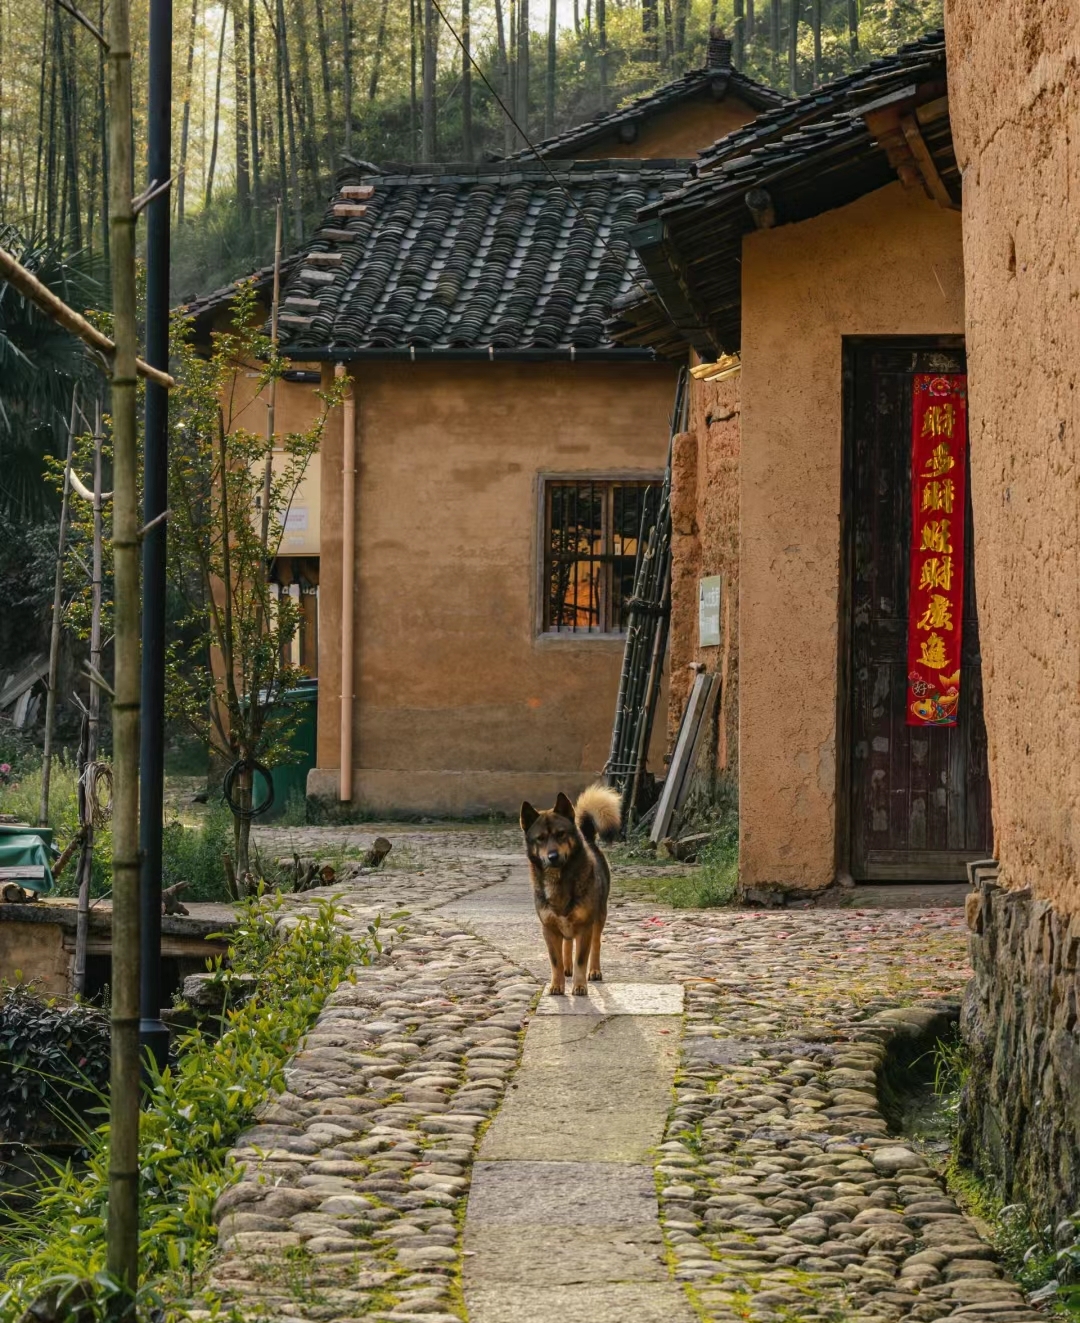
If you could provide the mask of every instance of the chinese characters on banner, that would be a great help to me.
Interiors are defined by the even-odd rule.
[[[907,725],[956,725],[960,690],[967,457],[966,376],[962,374],[928,375],[914,376],[912,419],[912,531],[909,596]]]

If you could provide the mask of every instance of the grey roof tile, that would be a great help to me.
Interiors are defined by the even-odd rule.
[[[347,229],[353,238],[343,242],[314,235],[304,253],[338,252],[343,261],[321,271],[332,273],[332,281],[310,279],[311,263],[299,262],[284,294],[318,301],[309,325],[283,328],[282,343],[290,355],[333,348],[605,348],[613,345],[604,330],[614,299],[631,285],[639,264],[627,237],[640,208],[678,187],[686,179],[687,161],[620,161],[551,166],[535,161],[411,170],[365,178],[376,189],[363,217],[335,218],[331,201],[323,228]]]

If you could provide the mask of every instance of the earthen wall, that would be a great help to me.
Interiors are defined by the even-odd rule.
[[[672,748],[698,664],[721,676],[721,698],[715,721],[714,767],[719,786],[735,789],[738,775],[739,407],[737,377],[724,382],[691,381],[689,430],[674,439],[672,480],[672,591],[668,741]],[[721,645],[701,647],[699,643],[699,579],[714,575],[722,575]]]
[[[1076,0],[951,0],[946,9],[951,113],[958,158],[964,171],[964,238],[967,275],[972,497],[977,529],[976,562],[996,851],[1006,887],[1029,886],[1065,913],[1080,912],[1080,306],[1080,246],[1077,209],[1080,184],[1080,6]]]
[[[842,353],[844,337],[958,334],[963,330],[963,261],[959,216],[896,183],[813,220],[748,235],[743,249],[740,493],[741,551],[739,618],[740,879],[744,889],[818,890],[833,882],[837,864],[837,705],[842,425]]]
[[[691,158],[720,138],[753,119],[757,112],[736,96],[728,96],[718,101],[708,95],[698,100],[675,105],[670,110],[652,115],[642,122],[637,138],[631,144],[610,139],[577,154],[580,159],[614,159],[623,158],[648,159]]]
[[[971,908],[973,974],[962,1021],[972,1061],[961,1130],[966,1153],[981,1173],[997,1182],[1007,1203],[1028,1203],[1040,1225],[1054,1224],[1080,1206],[1080,510],[1080,273],[1076,201],[1080,194],[1080,5],[1076,0],[946,0],[951,121],[963,180],[972,497],[975,518],[977,582],[996,855],[1000,861],[1000,887],[986,886]]]
[[[541,480],[546,475],[649,477],[663,474],[676,371],[671,365],[540,364],[360,364],[354,365],[357,425],[353,802],[370,809],[446,813],[517,810],[523,798],[551,804],[559,788],[573,794],[598,774],[607,759],[623,650],[622,637],[543,636],[539,631]],[[308,793],[336,799],[338,786],[341,674],[342,423],[336,410],[322,448],[322,561],[320,571],[320,677],[318,766],[309,776]],[[667,717],[660,711],[650,765],[659,771]]]

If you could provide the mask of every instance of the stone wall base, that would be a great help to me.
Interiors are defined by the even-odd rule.
[[[971,1072],[962,1100],[960,1151],[979,1174],[994,1183],[1007,1202],[1023,1202],[1032,1210],[1040,1224],[1054,1224],[1080,1207],[1080,1029],[1077,1010],[1080,991],[1080,915],[1065,917],[1027,890],[1006,890],[985,880],[968,905],[974,975],[965,995],[961,1024],[971,1055]]]

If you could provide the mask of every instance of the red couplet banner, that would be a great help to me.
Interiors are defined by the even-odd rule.
[[[909,595],[907,724],[918,726],[956,725],[960,693],[967,457],[966,376],[921,374],[914,377],[912,419],[912,530]]]

